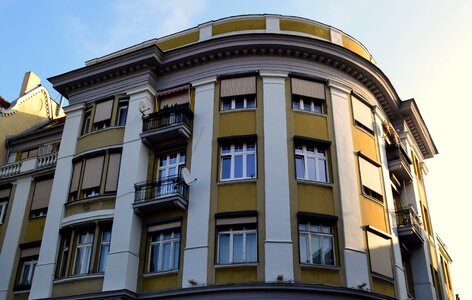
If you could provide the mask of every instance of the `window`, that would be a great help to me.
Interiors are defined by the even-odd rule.
[[[87,224],[81,227],[73,229],[67,228],[62,230],[61,237],[61,244],[57,264],[57,268],[56,277],[61,278],[73,275],[83,275],[93,273],[104,273],[106,266],[108,253],[110,249],[111,235],[111,225],[107,223],[105,224]]]
[[[116,121],[116,125],[119,126],[125,126],[126,124],[127,115],[128,111],[128,101],[130,101],[126,98],[122,98],[120,99],[119,100],[118,109]]]
[[[31,247],[31,245],[27,246],[27,244],[20,245],[21,251],[20,259],[16,279],[15,286],[15,290],[26,290],[30,289],[34,274],[34,273],[38,258],[40,249],[39,246],[35,247]]]
[[[37,262],[36,258],[35,260],[22,261],[21,265],[22,265],[21,269],[20,278],[18,284],[18,288],[30,288],[32,282],[35,269]]]
[[[319,144],[307,142],[295,142],[295,159],[296,177],[297,179],[313,181],[324,182],[326,183],[329,182],[327,156],[327,151],[326,146]]]
[[[221,265],[248,263],[257,263],[257,216],[255,212],[241,217],[239,213],[235,213],[231,216],[216,216],[216,223],[218,235],[217,258],[217,263]]]
[[[82,135],[87,134],[89,131],[90,133],[91,117],[91,109],[89,109],[85,112],[84,117],[84,119],[82,129]]]
[[[292,108],[295,110],[299,110],[322,114],[324,113],[325,92],[325,88],[324,84],[317,82],[296,78],[291,78],[292,88]]]
[[[383,233],[377,231],[368,226],[366,232],[369,252],[369,256],[371,271],[376,274],[392,279],[393,277],[392,263],[391,250],[391,240],[389,236]]]
[[[53,182],[53,178],[44,179],[36,180],[35,181],[33,196],[31,207],[30,217],[35,218],[39,217],[46,216],[48,208],[52,187]]]
[[[181,233],[180,228],[181,224],[180,220],[175,222],[154,225],[148,228],[148,263],[147,272],[155,273],[176,270],[179,268],[180,242]]]
[[[256,178],[256,147],[255,142],[238,142],[240,143],[225,144],[221,146],[221,170],[220,177],[222,181]]]
[[[247,77],[242,77],[238,78],[226,79],[221,80],[221,89],[220,93],[221,99],[221,110],[223,111],[243,109],[254,108],[256,107],[256,76],[249,76]]]
[[[103,194],[116,192],[118,182],[119,170],[121,159],[121,152],[112,152],[118,150],[113,150],[111,151],[101,152],[101,155],[77,159],[74,164],[69,197],[70,201],[78,199],[93,197],[99,196]]]
[[[324,265],[328,265],[332,266],[336,265],[333,229],[332,225],[328,225],[321,222],[307,222],[298,224],[299,235],[300,262],[303,264]]]
[[[0,224],[3,224],[5,220],[7,212],[8,202],[10,195],[10,189],[8,188],[6,189],[0,189]]]
[[[355,125],[363,129],[372,134],[374,133],[374,125],[373,123],[371,107],[366,104],[358,98],[354,96],[351,97],[352,101],[352,106],[353,114]]]
[[[382,185],[380,169],[380,165],[360,152],[358,154],[360,175],[361,179],[362,192],[364,195],[379,201],[383,201],[382,190]]]
[[[182,169],[185,165],[186,159],[186,155],[184,151],[180,152],[176,152],[162,155],[159,158],[159,163],[158,179],[163,179],[171,177],[175,177],[180,174]]]

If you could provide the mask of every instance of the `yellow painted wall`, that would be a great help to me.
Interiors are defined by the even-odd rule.
[[[393,283],[390,283],[380,279],[374,278],[372,280],[373,284],[372,289],[373,292],[389,296],[393,298],[395,297],[395,287]]]
[[[76,148],[76,153],[81,153],[88,150],[109,146],[122,144],[124,135],[124,128],[120,127],[111,127],[106,129],[92,132],[83,136],[79,137]]]
[[[295,20],[280,20],[280,31],[292,31],[304,33],[319,37],[330,41],[330,32],[328,28],[323,26],[306,22]]]
[[[365,225],[370,225],[376,228],[385,232],[389,232],[385,215],[384,210],[383,204],[368,198],[361,196],[360,200],[362,204],[362,213],[364,222],[362,223]]]
[[[87,275],[81,278],[77,278],[77,280],[68,281],[64,282],[54,283],[52,291],[52,297],[68,296],[75,295],[80,295],[88,293],[94,293],[102,291],[103,281],[103,277],[93,278],[87,278]]]
[[[173,273],[169,274],[165,274],[153,276],[151,277],[143,278],[143,292],[149,292],[166,290],[179,288],[178,281],[178,277],[177,273]]]
[[[328,139],[327,117],[319,115],[301,112],[293,111],[294,131],[294,135],[325,140],[329,140]]]
[[[249,181],[247,182],[239,182],[220,184],[218,188],[217,212],[246,211],[244,210],[257,210],[257,194],[256,186],[257,186],[255,181]]]
[[[182,46],[193,43],[198,41],[200,36],[198,29],[197,31],[192,32],[179,36],[175,37],[162,41],[158,42],[157,45],[162,51],[165,51],[173,49]]]
[[[346,48],[361,56],[366,59],[370,61],[371,56],[370,55],[358,42],[348,36],[344,35],[342,35],[342,45]]]
[[[246,283],[251,282],[257,282],[257,266],[232,266],[227,268],[217,268],[215,271],[215,283],[218,284]]]
[[[254,109],[249,111],[234,111],[222,113],[220,114],[219,135],[221,137],[239,135],[243,135],[256,134],[256,113]]]
[[[301,279],[303,283],[317,283],[329,285],[339,286],[343,285],[342,275],[340,270],[334,269],[321,268],[309,267],[302,267],[301,272]]]
[[[98,197],[94,199],[93,198],[87,201],[79,201],[70,203],[66,206],[64,215],[67,217],[77,214],[89,212],[94,211],[109,209],[114,209],[115,205],[115,198],[114,196],[110,198],[108,197]]]
[[[335,215],[334,204],[333,191],[332,187],[328,187],[319,185],[312,184],[298,183],[297,187],[298,191],[298,211],[317,213],[325,214],[330,215]]]
[[[370,158],[378,162],[379,161],[377,151],[375,137],[358,128],[354,126],[353,127],[353,133],[354,151],[360,151],[366,155]]]
[[[214,36],[225,33],[237,31],[250,30],[262,30],[266,29],[266,25],[265,18],[261,17],[263,18],[258,19],[244,20],[236,20],[213,25],[212,30],[212,35]]]
[[[41,217],[39,218],[31,219],[27,219],[26,227],[26,231],[24,236],[22,240],[22,243],[26,243],[43,240],[42,239],[43,231],[44,231],[44,227],[46,219],[45,217]]]

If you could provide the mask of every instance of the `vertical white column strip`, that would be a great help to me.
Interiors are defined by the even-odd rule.
[[[388,165],[387,154],[386,152],[384,135],[382,127],[382,121],[378,107],[374,115],[375,121],[375,131],[377,135],[377,141],[380,151],[380,159],[383,177],[385,195],[385,199],[387,207],[389,222],[391,224],[392,232],[393,257],[394,267],[395,284],[397,296],[400,299],[407,299],[408,297],[405,275],[405,271],[403,267],[402,259],[398,234],[397,220],[393,195],[391,186],[390,185],[390,179]]]
[[[359,190],[356,170],[357,166],[354,151],[352,129],[351,115],[349,107],[349,98],[350,90],[342,85],[331,82],[329,84],[331,93],[333,113],[333,120],[335,140],[335,147],[339,177],[340,199],[345,245],[343,250],[344,258],[344,265],[347,287],[356,288],[363,287],[370,290],[370,281],[367,257],[365,250],[359,195]]]
[[[278,275],[283,275],[283,281],[294,281],[292,239],[291,234],[290,203],[288,169],[288,158],[286,116],[285,81],[287,77],[287,73],[260,71],[263,81],[264,152],[265,192],[265,222],[266,226],[265,253],[265,282],[277,281]]]
[[[14,265],[16,253],[18,246],[25,216],[26,209],[32,178],[28,177],[19,179],[16,183],[15,193],[10,205],[12,205],[9,221],[4,223],[7,224],[7,228],[3,244],[0,255],[0,299],[8,299],[7,295],[9,284],[12,279],[13,274],[15,274],[14,270],[16,266]]]
[[[81,126],[83,110],[83,104],[65,107],[66,118],[60,147],[57,160],[55,173],[48,210],[48,214],[46,219],[38,262],[35,271],[31,289],[29,299],[34,299],[47,298],[51,296],[55,271],[55,266],[60,237],[59,232],[63,215],[64,203],[67,201],[72,173],[72,159],[75,152],[77,141]]]
[[[192,176],[198,180],[192,183],[189,192],[189,202],[188,209],[186,246],[184,251],[183,280],[182,284],[183,288],[192,286],[189,281],[195,282],[199,285],[207,285],[208,253],[208,245],[211,180],[212,160],[214,99],[216,77],[212,77],[191,83],[195,90],[194,116],[193,127],[192,150],[191,170]]]
[[[110,248],[108,256],[103,285],[103,291],[119,290],[124,289],[131,291],[136,292],[139,261],[139,253],[141,237],[142,222],[140,217],[134,213],[132,206],[134,199],[134,184],[146,180],[148,163],[149,151],[141,140],[140,135],[142,131],[142,114],[139,109],[140,105],[143,104],[148,107],[153,107],[154,97],[156,91],[151,87],[147,85],[127,92],[130,98],[123,143],[122,155],[115,207]]]

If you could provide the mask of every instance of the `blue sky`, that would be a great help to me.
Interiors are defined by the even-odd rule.
[[[468,189],[472,164],[468,158],[472,143],[472,138],[467,130],[472,109],[471,93],[468,88],[471,84],[472,56],[472,1],[456,0],[409,1],[405,0],[393,1],[354,0],[340,1],[297,0],[285,1],[238,1],[182,0],[164,1],[160,0],[110,1],[26,1],[0,0],[0,95],[12,101],[17,98],[24,72],[32,70],[40,76],[54,99],[58,100],[59,96],[45,79],[84,66],[84,61],[154,38],[159,37],[209,21],[232,15],[255,13],[271,13],[300,16],[312,19],[334,26],[351,35],[363,43],[373,55],[379,66],[390,79],[402,99],[415,98],[438,148],[440,153],[436,158],[426,161],[430,171],[427,181],[428,196],[435,231],[440,234],[454,260],[452,271],[455,291],[461,294],[462,299],[472,298],[472,291],[466,275],[472,268],[468,247],[465,247],[463,229],[464,220],[470,219],[472,197]]]

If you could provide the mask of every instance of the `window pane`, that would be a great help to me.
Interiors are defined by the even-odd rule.
[[[177,173],[177,168],[175,167],[171,167],[173,168],[169,168],[168,171],[168,176],[171,177],[175,176]]]
[[[161,271],[165,271],[170,269],[171,249],[171,244],[170,242],[163,244],[162,265]]]
[[[327,176],[326,165],[326,161],[322,159],[318,159],[318,171],[319,176],[318,180],[322,182],[328,182]]]
[[[249,143],[251,144],[247,144],[246,147],[246,151],[255,151],[255,144],[253,143]]]
[[[104,272],[105,270],[107,259],[107,258],[109,251],[109,245],[107,244],[103,245],[102,244],[100,251],[100,258],[98,271],[100,272]]]
[[[229,179],[231,176],[231,158],[229,157],[223,157],[222,159],[222,163],[221,178],[224,179]]]
[[[229,234],[221,234],[219,235],[219,239],[218,248],[219,246],[218,253],[218,263],[221,264],[228,264],[229,262],[229,242],[230,238]]]
[[[227,110],[231,110],[231,101],[230,99],[228,100],[223,100],[223,106],[222,110],[224,111]]]
[[[159,244],[155,244],[157,245],[151,245],[151,250],[149,266],[149,271],[152,272],[156,272],[158,271],[158,267],[159,249]]]
[[[308,254],[307,256],[308,250],[307,243],[308,245],[307,235],[303,233],[301,233],[299,239],[300,246],[299,244],[300,250],[300,262],[303,263],[310,263]]]
[[[177,241],[174,243],[173,256],[173,263],[171,268],[174,269],[178,269],[179,265],[179,257],[180,243],[181,242]]]
[[[300,109],[300,104],[299,99],[293,99],[292,104],[293,109]]]
[[[312,180],[316,180],[316,176],[315,159],[313,158],[307,158],[307,179]]]
[[[244,99],[236,99],[235,103],[235,107],[236,109],[240,109],[244,108]]]
[[[320,237],[317,235],[312,235],[311,241],[312,259],[314,264],[321,264],[321,254],[322,256],[321,242]]]
[[[85,255],[84,262],[82,272],[85,273],[89,273],[90,264],[91,258],[91,246],[87,246],[89,247],[84,248],[84,257]]]
[[[177,154],[173,154],[169,155],[169,164],[173,165],[177,163]]]
[[[237,234],[233,235],[233,263],[238,263],[243,262],[243,234],[241,233],[242,234]]]
[[[297,156],[295,157],[296,167],[296,175],[297,179],[304,179],[305,174],[304,165],[304,161],[302,156]]]
[[[108,231],[103,231],[103,234],[102,241],[108,241],[108,243],[111,239],[111,231],[107,230]]]
[[[247,100],[247,108],[255,108],[256,106],[256,102],[254,97],[249,97]]]
[[[311,111],[311,101],[307,99],[304,99],[303,101],[304,107],[303,107],[305,111]]]
[[[324,233],[331,233],[332,231],[330,226],[321,226],[321,232]]]
[[[23,270],[20,281],[20,285],[28,285],[28,280],[30,269],[31,266],[28,264],[24,264],[23,266]]]
[[[222,154],[230,154],[231,152],[231,147],[229,146],[225,146],[223,147],[222,148]]]
[[[73,273],[78,274],[82,274],[83,272],[82,267],[81,267],[83,264],[82,260],[84,259],[84,248],[78,248],[76,252],[76,256],[74,268],[75,272]]]
[[[181,154],[180,152],[180,158],[179,162],[182,164],[185,163],[186,159],[186,155],[183,151]]]
[[[255,231],[254,233],[250,233],[246,234],[246,262],[256,262],[257,260],[257,237]]]
[[[235,144],[234,149],[235,152],[243,152],[244,148],[244,145],[242,144]]]
[[[315,103],[314,106],[314,112],[317,113],[321,114],[322,112],[322,105],[319,103]]]
[[[243,176],[243,156],[241,155],[239,155],[234,157],[234,178],[242,178]]]
[[[256,169],[255,155],[253,154],[249,155],[247,155],[247,168],[246,166],[247,173],[247,177],[252,178],[254,178],[255,177]]]
[[[325,237],[327,236],[323,237],[323,251],[324,263],[328,265],[334,265],[334,252],[333,241],[332,237]]]

